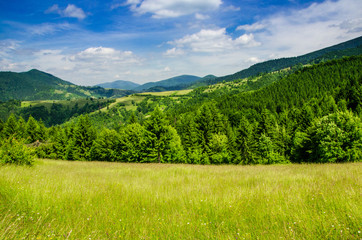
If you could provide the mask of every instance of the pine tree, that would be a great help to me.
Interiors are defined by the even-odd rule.
[[[17,120],[14,114],[12,112],[11,114],[7,120],[4,125],[3,131],[2,132],[4,137],[7,138],[12,137],[10,136],[15,136],[18,130],[18,125]]]
[[[117,150],[117,146],[119,145],[120,137],[118,133],[114,130],[104,129],[99,135],[92,145],[90,152],[90,159],[96,161],[109,161],[113,162],[122,160],[121,159],[121,155]]]
[[[57,129],[53,140],[54,142],[53,147],[55,155],[56,153],[56,158],[61,159],[67,159],[67,151],[68,139],[66,135],[65,130],[59,127],[55,128]]]
[[[38,141],[36,140],[40,140],[39,131],[39,126],[37,121],[31,116],[30,115],[26,124],[25,131],[26,135],[27,143],[32,143]]]
[[[89,160],[89,156],[90,150],[93,144],[93,142],[96,138],[96,132],[89,120],[89,119],[88,115],[81,115],[79,118],[78,122],[74,130],[74,135],[72,140],[74,153],[73,155],[75,160]],[[68,147],[72,147],[71,145]]]
[[[116,148],[120,155],[120,161],[129,162],[147,162],[152,161],[148,158],[154,159],[151,156],[153,151],[154,154],[154,150],[149,144],[148,139],[147,132],[144,127],[137,123],[133,123],[135,124],[130,124],[121,130],[119,135],[120,139]]]
[[[248,120],[243,116],[239,126],[237,129],[235,142],[236,156],[234,162],[234,163],[239,164],[247,164],[255,162],[256,148],[256,144],[254,138],[253,131],[254,133],[254,128],[252,124],[250,124]]]
[[[18,139],[24,139],[26,136],[25,130],[26,128],[26,124],[25,120],[21,117],[19,117],[18,123],[18,127],[16,137]]]
[[[156,107],[154,111],[151,114],[150,118],[147,120],[145,124],[146,130],[150,132],[151,133],[147,136],[157,157],[157,162],[160,163],[162,159],[162,151],[165,146],[165,140],[164,138],[167,130],[166,128],[167,124],[165,120],[165,118],[162,112],[159,108],[160,107]]]
[[[131,115],[128,122],[129,122],[129,124],[139,123],[138,122],[138,121],[137,117],[134,112],[133,110],[131,113]]]
[[[183,158],[183,149],[181,143],[180,137],[178,136],[177,132],[172,126],[168,125],[165,117],[161,110],[157,106],[151,114],[150,118],[146,121],[145,125],[146,131],[146,145],[150,147],[149,155],[148,159],[152,162],[152,161],[163,162],[181,162]]]

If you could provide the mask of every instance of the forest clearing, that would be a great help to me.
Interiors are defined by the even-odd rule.
[[[97,162],[79,162],[37,159],[33,167],[25,167],[9,165],[0,167],[0,239],[278,239],[360,239],[362,218],[361,201],[361,187],[362,163],[328,164],[299,164],[247,166],[223,165],[151,164]]]

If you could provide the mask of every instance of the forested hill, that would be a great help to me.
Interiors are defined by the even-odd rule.
[[[296,57],[283,58],[271,60],[256,64],[247,69],[237,72],[237,73],[209,80],[205,80],[206,85],[214,84],[220,82],[227,81],[231,81],[246,78],[251,76],[255,76],[261,73],[267,73],[276,71],[287,68],[292,67],[299,64],[303,64],[317,63],[328,60],[337,59],[347,56],[354,56],[362,54],[362,37],[359,37],[330,47],[329,47],[300,56]]]
[[[254,91],[240,92],[224,89],[215,90],[212,95],[203,88],[195,89],[188,99],[179,96],[174,99],[163,96],[158,108],[156,95],[141,101],[146,105],[141,108],[134,106],[128,110],[120,105],[112,112],[97,112],[91,115],[81,116],[68,122],[61,127],[53,127],[47,130],[42,122],[38,123],[30,116],[27,122],[12,115],[3,124],[0,120],[1,137],[5,139],[16,137],[30,143],[38,140],[44,143],[36,149],[38,157],[73,160],[135,162],[157,162],[211,164],[268,164],[298,162],[351,162],[362,161],[362,71],[362,55],[325,62],[303,68],[285,76],[271,84]],[[124,120],[112,120],[115,115],[124,115]],[[127,101],[136,101],[134,97],[126,97]],[[109,120],[114,124],[107,124],[108,128],[103,126]],[[102,124],[95,125],[94,121],[98,121]],[[155,103],[151,109],[151,102]]]
[[[133,92],[115,89],[106,89],[99,87],[84,87],[75,85],[69,82],[65,81],[50,74],[33,69],[27,72],[18,73],[12,72],[0,72],[0,101],[13,100],[13,99],[20,100],[57,100],[74,99],[92,97],[96,98],[103,97],[120,97],[131,93]]]
[[[186,87],[200,79],[200,77],[189,75],[183,75],[179,76],[160,81],[147,83],[135,88],[135,89],[132,90],[139,91],[147,91],[150,89],[158,87],[164,88],[166,90],[170,90],[175,87],[176,87],[180,88],[178,90]]]

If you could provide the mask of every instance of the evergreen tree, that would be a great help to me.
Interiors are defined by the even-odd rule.
[[[116,147],[120,153],[121,161],[128,162],[147,162],[151,161],[149,158],[154,151],[147,140],[148,136],[147,132],[144,127],[137,123],[128,125],[120,131],[120,139],[119,143]]]
[[[7,120],[4,125],[3,131],[2,132],[4,137],[7,138],[12,137],[10,136],[15,136],[18,130],[18,123],[16,118],[14,114],[12,112],[11,114]]]
[[[131,124],[138,123],[138,121],[137,117],[134,112],[135,111],[132,111],[128,122],[130,123],[128,124]]]
[[[202,155],[202,164],[210,164],[210,155],[214,153],[212,153],[210,147],[213,136],[213,134],[224,134],[225,136],[226,130],[226,126],[228,125],[227,121],[223,115],[219,112],[214,103],[203,104],[200,109],[198,109],[195,117],[195,121],[197,136],[197,144],[201,147]]]
[[[32,143],[38,141],[36,140],[40,140],[39,131],[39,126],[37,121],[31,116],[29,116],[29,118],[26,124],[25,130],[27,141],[27,143]]]
[[[146,140],[146,145],[151,147],[149,153],[148,159],[152,162],[158,161],[159,163],[163,162],[176,161],[181,161],[183,153],[180,137],[178,136],[177,132],[173,127],[168,125],[164,115],[160,109],[157,106],[151,114],[150,119],[146,120],[145,127],[147,131]],[[176,154],[177,151],[180,151],[180,153]],[[176,159],[171,159],[172,156]]]
[[[182,145],[186,153],[186,162],[189,163],[196,163],[200,164],[201,162],[202,151],[200,146],[197,140],[198,135],[195,122],[194,123],[194,118],[192,114],[185,114],[181,116],[180,116],[178,121],[177,124],[177,132],[178,132],[181,139]]]
[[[88,115],[81,115],[75,127],[74,131],[74,135],[71,142],[70,143],[69,148],[73,148],[74,149],[69,149],[69,152],[73,151],[72,155],[75,160],[89,160],[89,156],[90,150],[93,144],[93,142],[96,138],[96,132],[92,125],[91,124]]]
[[[4,123],[0,118],[0,136],[1,138],[1,133],[4,127]]]
[[[66,135],[65,130],[59,127],[58,126],[55,134],[54,135],[53,143],[54,141],[53,147],[56,158],[61,159],[68,159],[67,152],[68,139]],[[71,159],[69,159],[69,160],[73,160]]]
[[[234,162],[234,163],[239,164],[247,164],[255,162],[256,147],[256,143],[253,135],[254,129],[253,125],[249,123],[249,121],[243,116],[239,126],[237,130],[235,143],[236,155]]]
[[[19,117],[18,123],[18,127],[16,135],[17,139],[22,139],[26,137],[25,128],[26,130],[26,124],[25,120],[21,117]]]
[[[118,133],[114,130],[104,129],[97,138],[94,142],[91,148],[90,153],[90,159],[96,161],[110,161],[112,162],[121,160],[121,156],[119,151],[117,151],[117,146],[119,145],[120,137]]]
[[[152,155],[157,158],[152,161],[158,161],[156,162],[161,163],[162,157],[162,153],[163,149],[165,146],[165,135],[167,131],[166,127],[167,125],[164,114],[162,112],[159,108],[160,107],[156,107],[154,111],[152,112],[150,117],[146,122],[145,124],[146,130],[150,132],[150,134],[148,134],[148,139],[151,143],[152,149],[151,149],[153,154],[151,154],[150,158],[152,158]]]

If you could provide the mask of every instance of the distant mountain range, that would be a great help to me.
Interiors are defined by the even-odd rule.
[[[117,89],[106,89],[99,87],[87,87],[79,86],[63,80],[52,75],[35,69],[25,72],[20,73],[8,72],[0,72],[0,101],[4,101],[13,99],[22,100],[56,100],[75,99],[91,97],[95,98],[104,97],[108,98],[111,97],[121,97],[133,93],[132,91],[121,90]]]
[[[152,88],[159,87],[167,89],[171,87],[173,87],[181,85],[185,85],[184,87],[188,86],[191,83],[193,83],[200,79],[200,77],[189,75],[183,75],[179,76],[160,81],[154,82],[150,82],[137,87],[134,89],[132,90],[139,91],[152,90]]]
[[[135,92],[150,91],[156,91],[179,90],[214,84],[225,81],[232,81],[258,75],[262,73],[267,73],[276,71],[302,64],[316,63],[328,60],[341,58],[345,56],[353,56],[362,54],[362,36],[352,40],[326,48],[297,57],[276,59],[256,64],[246,69],[230,75],[219,77],[209,75],[202,78],[190,75],[183,75],[156,82],[151,82],[141,85],[132,82],[119,80],[114,82],[101,84],[93,87],[88,87],[78,86],[47,73],[34,69],[27,72],[18,73],[10,72],[0,72],[0,101],[5,101],[13,99],[22,100],[52,100],[73,99],[91,97],[95,98],[106,97],[120,97],[131,94]]]
[[[95,85],[97,86],[105,88],[123,89],[124,90],[132,90],[141,85],[130,81],[118,80],[113,82],[108,82]]]

